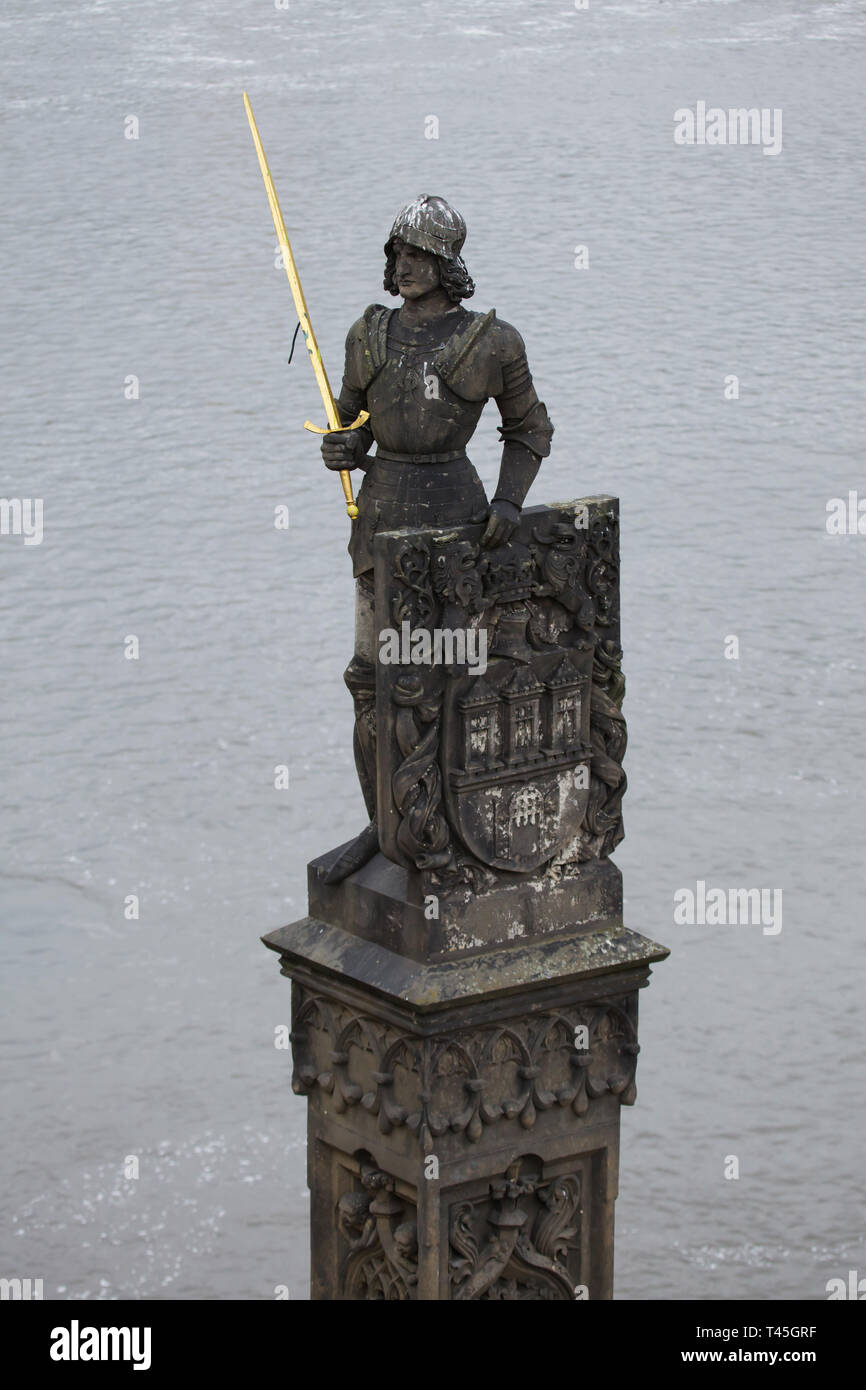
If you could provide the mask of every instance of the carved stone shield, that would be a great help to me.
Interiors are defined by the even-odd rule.
[[[572,846],[606,788],[593,777],[598,672],[618,654],[617,499],[602,497],[524,510],[520,526],[506,545],[484,550],[481,525],[382,533],[375,538],[376,624],[380,646],[377,667],[377,792],[380,844],[385,855],[403,866],[446,873],[473,863],[480,872],[531,873]]]

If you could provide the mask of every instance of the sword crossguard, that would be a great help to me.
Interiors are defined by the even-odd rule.
[[[360,428],[369,420],[369,412],[362,410],[354,421],[349,425],[336,427],[320,428],[309,421],[305,421],[304,426],[305,429],[323,436],[339,432],[341,433]]]

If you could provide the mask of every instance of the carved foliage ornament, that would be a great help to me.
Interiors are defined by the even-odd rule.
[[[344,1193],[337,1203],[338,1226],[348,1250],[341,1267],[340,1286],[343,1297],[348,1300],[379,1301],[406,1301],[414,1297],[414,1287],[417,1282],[417,1226],[413,1205],[396,1194],[394,1179],[371,1163],[361,1162],[359,1179],[361,1190]]]
[[[514,1164],[503,1177],[490,1184],[489,1198],[458,1203],[451,1211],[449,1238],[451,1253],[449,1270],[454,1301],[573,1300],[580,1270],[580,1240],[582,1212],[582,1179],[577,1173],[543,1180],[541,1161],[527,1157]]]
[[[424,1152],[430,1152],[437,1137],[448,1132],[463,1134],[469,1142],[478,1142],[487,1126],[512,1120],[528,1131],[534,1127],[539,1113],[557,1107],[584,1116],[592,1100],[610,1092],[626,1104],[635,1103],[637,1046],[635,1028],[626,1009],[614,1001],[464,1030],[448,1037],[421,1038],[360,1013],[328,997],[303,991],[295,1013],[292,1034],[295,1093],[307,1094],[319,1088],[329,1094],[338,1113],[357,1106],[373,1115],[382,1134],[404,1126],[415,1134]]]
[[[545,1179],[541,1159],[526,1155],[490,1184],[486,1194],[453,1203],[448,1218],[448,1276],[451,1298],[456,1301],[572,1300],[581,1271],[581,1226],[583,1218],[582,1174],[567,1173]],[[357,1301],[410,1301],[417,1297],[418,1247],[416,1208],[410,1199],[397,1193],[395,1179],[361,1154],[356,1188],[338,1198],[336,1216],[344,1252],[340,1265],[339,1288],[341,1299]]]

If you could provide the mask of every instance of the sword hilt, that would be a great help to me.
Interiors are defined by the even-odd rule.
[[[324,429],[315,425],[309,421],[305,421],[304,428],[311,432],[324,436],[351,431],[361,427],[369,420],[369,412],[362,410],[354,421],[349,425],[336,428],[329,427]],[[347,506],[347,513],[354,522],[359,513],[354,500],[349,470],[340,470],[340,479],[342,484]]]

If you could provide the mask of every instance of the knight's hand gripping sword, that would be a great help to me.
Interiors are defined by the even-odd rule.
[[[248,96],[244,91],[243,99],[266,191],[275,228],[301,329],[303,333],[313,370],[325,408],[329,428],[323,430],[306,420],[304,428],[321,435],[359,428],[369,419],[369,413],[363,410],[349,427],[342,425],[312,326],[280,207]],[[348,470],[340,470],[340,477],[346,499],[347,513],[353,521],[359,514],[354,501],[350,476]]]

